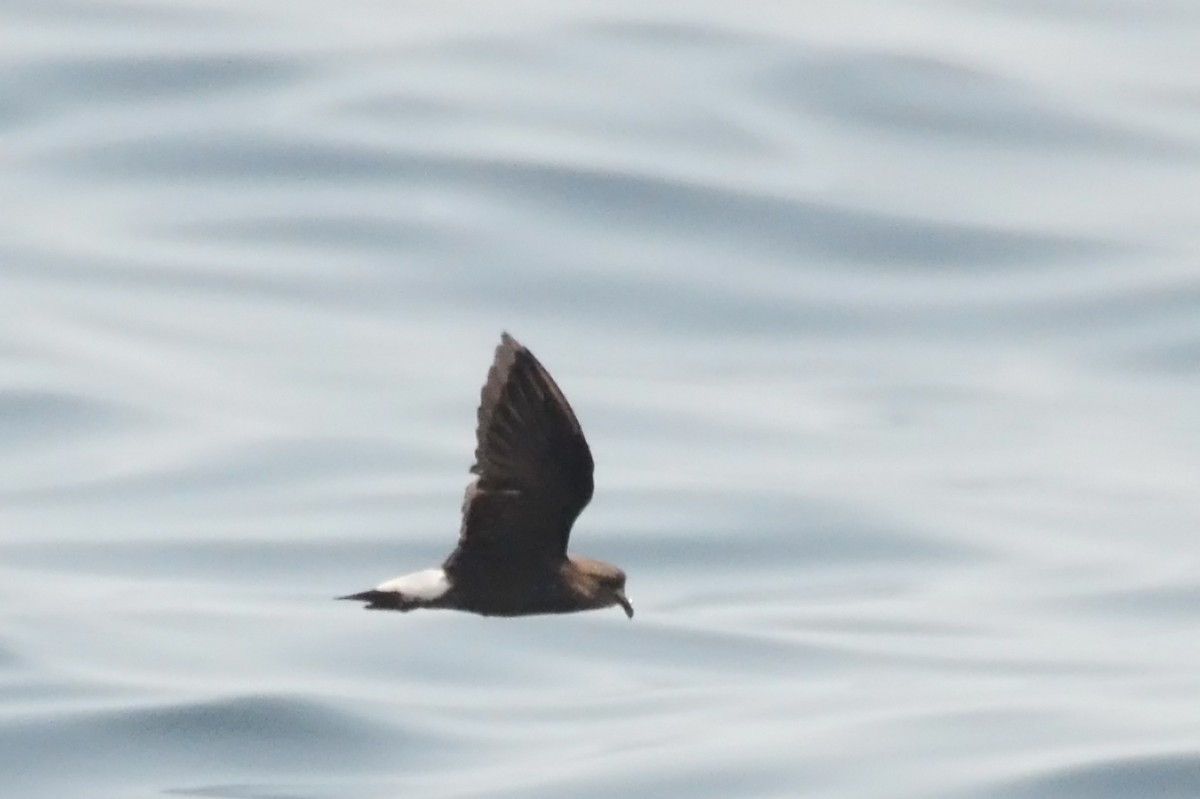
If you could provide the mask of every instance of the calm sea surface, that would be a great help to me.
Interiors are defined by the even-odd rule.
[[[893,1],[771,3],[5,0],[0,6],[0,790],[3,799],[383,799],[387,797],[815,797],[819,799],[1196,799],[1200,786],[1200,9],[1191,0]],[[330,598],[439,561],[455,541],[480,387],[501,329],[513,332],[550,367],[581,417],[597,461],[597,496],[574,530],[573,549],[623,565],[636,610],[504,621],[451,613],[371,614]]]

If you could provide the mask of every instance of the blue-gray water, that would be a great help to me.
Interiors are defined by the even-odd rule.
[[[314,2],[6,0],[0,21],[0,796],[24,799],[493,797],[1168,798],[1200,796],[1200,15],[1187,0],[770,3]],[[597,496],[575,530],[573,549],[622,564],[637,611],[498,621],[451,613],[377,614],[329,598],[438,561],[455,541],[479,389],[502,328],[522,338],[552,370],[579,413],[597,460]]]

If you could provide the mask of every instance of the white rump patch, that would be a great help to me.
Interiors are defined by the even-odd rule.
[[[379,585],[375,590],[399,593],[406,597],[421,600],[430,601],[436,599],[446,593],[450,588],[450,583],[444,571],[440,568],[420,571],[394,578]]]

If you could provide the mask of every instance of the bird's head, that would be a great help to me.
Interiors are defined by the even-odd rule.
[[[630,619],[634,614],[634,608],[625,594],[626,575],[620,568],[602,561],[580,557],[571,557],[570,561],[577,578],[574,582],[578,591],[589,601],[594,609],[619,605]]]

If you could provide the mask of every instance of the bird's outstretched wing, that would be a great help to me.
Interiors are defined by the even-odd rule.
[[[593,494],[593,459],[579,423],[561,390],[533,354],[504,332],[483,389],[479,406],[475,463],[470,470],[478,477],[466,490],[459,544],[444,564],[448,573],[474,568],[520,568],[533,562],[548,563],[565,558],[571,526]]]

